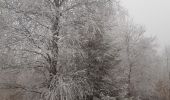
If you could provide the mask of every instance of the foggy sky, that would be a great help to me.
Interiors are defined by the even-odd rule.
[[[145,26],[146,30],[146,33],[144,33],[148,36],[156,36],[157,38],[158,44],[162,47],[166,45],[170,45],[170,0],[121,0],[121,4],[128,10],[130,17],[132,17],[134,22],[141,25]]]

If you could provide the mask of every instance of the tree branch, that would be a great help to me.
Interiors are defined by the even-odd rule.
[[[19,84],[11,83],[0,83],[0,89],[21,89],[26,91],[27,92],[32,92],[36,93],[41,94],[41,92],[34,90],[28,89],[25,87]]]
[[[5,1],[6,5],[5,7],[1,7],[7,9],[11,11],[14,11],[15,13],[22,14],[33,21],[44,27],[48,29],[49,29],[51,28],[47,26],[34,19],[27,14],[40,15],[41,16],[43,15],[37,12],[33,12],[29,11],[18,10],[10,5],[10,4],[6,2]],[[46,15],[46,17],[47,17],[47,16]],[[49,17],[48,16],[48,18],[49,18]]]
[[[76,7],[89,4],[97,3],[99,1],[94,1],[90,2],[86,1],[87,2],[79,3],[78,3],[62,11],[62,13],[64,13],[70,10],[75,8]],[[106,3],[110,1],[110,0],[105,1],[107,2],[103,2]]]

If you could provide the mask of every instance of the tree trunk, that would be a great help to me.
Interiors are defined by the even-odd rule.
[[[51,65],[50,68],[50,73],[54,75],[56,75],[57,71],[58,57],[59,52],[58,41],[60,27],[59,24],[61,15],[59,11],[60,9],[61,4],[60,3],[64,0],[54,0],[55,8],[56,8],[56,12],[55,12],[56,14],[55,19],[53,19],[51,20],[52,24],[52,30],[51,28],[52,35],[52,39],[50,43],[51,43],[51,53],[52,55],[50,65]]]

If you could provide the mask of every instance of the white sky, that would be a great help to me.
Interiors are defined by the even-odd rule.
[[[134,22],[141,25],[145,26],[146,30],[146,33],[144,33],[148,36],[156,36],[160,45],[163,46],[170,44],[170,0],[121,0],[121,4],[128,10],[130,17],[132,17]]]

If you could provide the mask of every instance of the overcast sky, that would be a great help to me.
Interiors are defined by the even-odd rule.
[[[160,45],[163,46],[170,44],[170,0],[121,0],[121,4],[128,10],[130,17],[132,17],[135,23],[143,25],[146,29],[146,33],[144,33],[148,36],[156,36]]]

